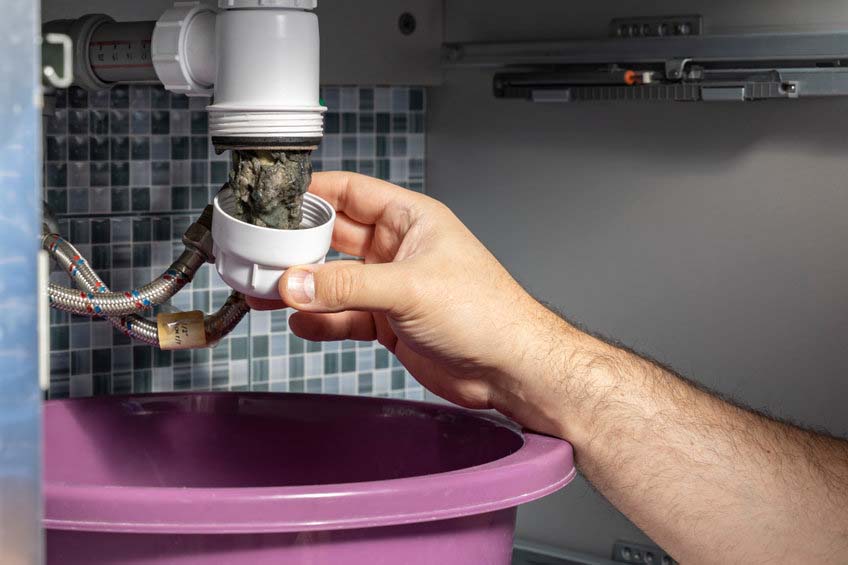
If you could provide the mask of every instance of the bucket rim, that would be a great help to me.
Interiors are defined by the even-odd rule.
[[[45,512],[42,525],[49,530],[159,534],[213,534],[274,533],[339,530],[391,526],[464,517],[510,508],[541,498],[568,485],[576,476],[572,446],[566,441],[522,430],[512,422],[496,415],[452,406],[409,400],[317,394],[248,392],[190,392],[186,393],[165,393],[55,400],[45,403],[45,417],[53,407],[71,403],[128,401],[134,399],[198,397],[286,398],[319,399],[323,402],[377,403],[474,417],[504,427],[523,437],[523,445],[510,455],[484,464],[435,474],[395,479],[349,483],[270,487],[216,488],[84,485],[44,480]]]

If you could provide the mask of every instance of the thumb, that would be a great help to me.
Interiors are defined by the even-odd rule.
[[[310,265],[289,268],[280,280],[279,291],[282,298],[285,303],[299,310],[314,312],[335,312],[354,310],[384,312],[394,309],[400,301],[404,293],[403,277],[399,276],[397,264],[364,264],[354,261],[334,261],[323,265]]]

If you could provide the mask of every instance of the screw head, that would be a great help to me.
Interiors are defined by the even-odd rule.
[[[416,19],[412,13],[406,12],[401,14],[398,21],[398,25],[400,32],[404,35],[411,35],[415,32],[417,27],[417,23]]]
[[[447,53],[448,60],[455,63],[461,60],[463,55],[463,51],[462,51],[461,47],[456,46],[452,46],[448,48]]]

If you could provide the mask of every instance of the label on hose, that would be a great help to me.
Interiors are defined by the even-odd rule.
[[[161,350],[180,350],[206,348],[206,340],[204,320],[204,313],[197,311],[192,312],[160,313],[157,317],[158,333]]]

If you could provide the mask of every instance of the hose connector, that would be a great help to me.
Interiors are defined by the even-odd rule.
[[[199,219],[191,224],[182,237],[182,242],[186,247],[198,251],[203,257],[205,262],[214,262],[213,246],[212,227],[213,209],[212,205],[208,205],[203,211]]]

